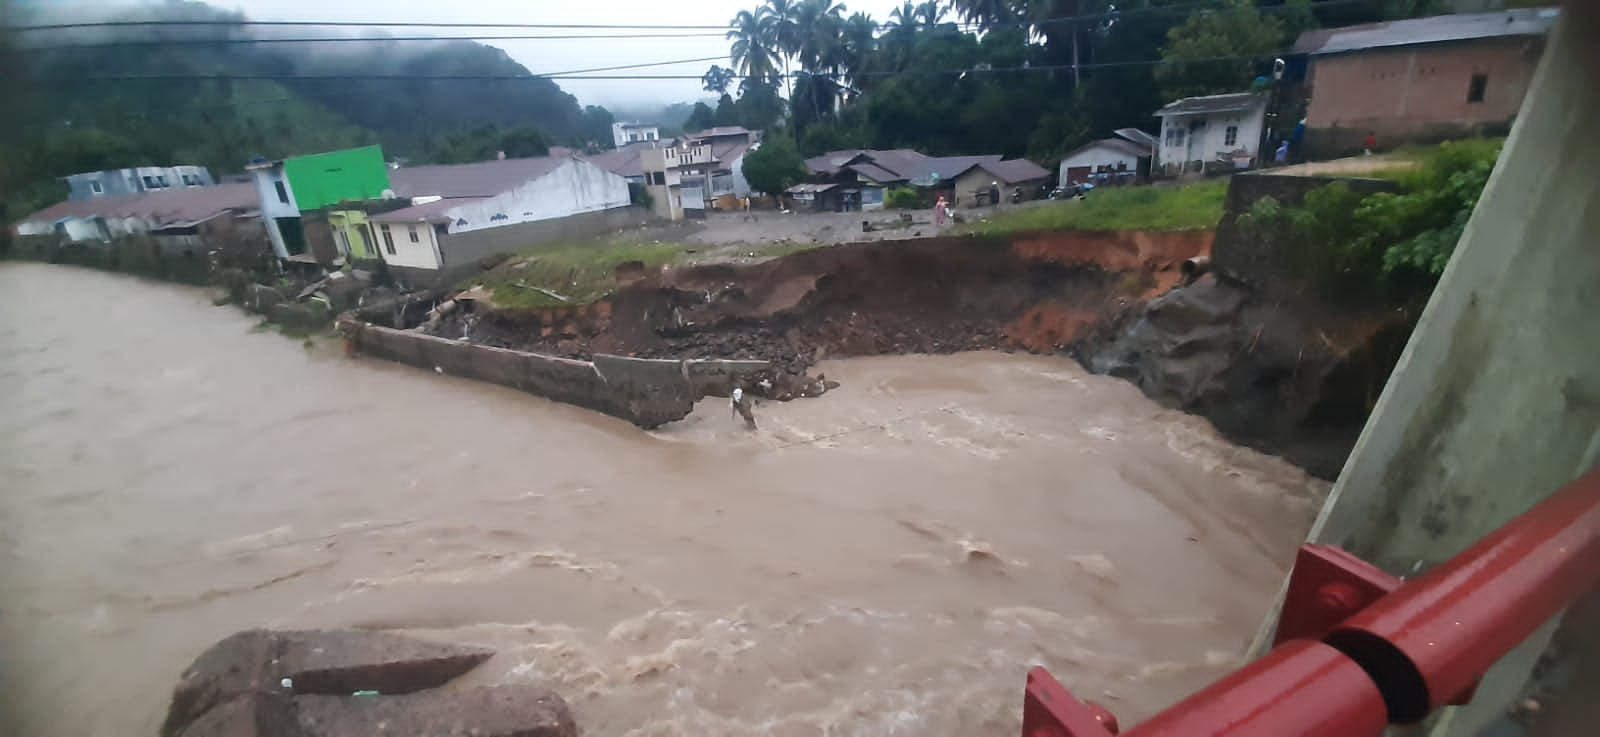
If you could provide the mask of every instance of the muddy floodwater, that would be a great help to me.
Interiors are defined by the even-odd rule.
[[[607,417],[507,390],[379,362],[347,359],[331,341],[307,347],[192,289],[49,265],[0,263],[0,707],[18,735],[56,737],[154,735],[178,673],[207,645],[241,628],[370,627],[496,647],[499,654],[460,683],[548,682],[571,702],[585,735],[1010,736],[1018,731],[1025,669],[1043,663],[1079,695],[1104,702],[1129,726],[1224,673],[1248,642],[1326,488],[1284,462],[1227,444],[1202,421],[1152,404],[1127,382],[1087,374],[1067,358],[981,353],[851,359],[819,367],[843,386],[824,398],[757,407],[760,431],[745,432],[723,400],[709,400],[685,421],[648,433]]]

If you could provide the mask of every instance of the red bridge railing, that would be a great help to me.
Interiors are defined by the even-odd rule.
[[[1545,623],[1600,585],[1600,469],[1593,470],[1454,558],[1411,581],[1401,581],[1335,547],[1306,545],[1297,557],[1271,652],[1125,733],[1125,737],[1380,737],[1389,724],[1414,724],[1445,704],[1466,704],[1482,674]],[[1099,705],[1080,702],[1042,667],[1027,674],[1022,737],[1108,737],[1119,733],[1115,719]]]

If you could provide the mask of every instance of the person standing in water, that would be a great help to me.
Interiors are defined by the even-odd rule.
[[[730,395],[731,417],[736,418],[742,415],[749,430],[756,430],[757,426],[752,411],[753,400],[745,396],[744,390],[740,387],[735,387]]]

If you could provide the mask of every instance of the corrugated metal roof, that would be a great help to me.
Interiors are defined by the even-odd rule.
[[[1192,114],[1228,112],[1249,110],[1264,103],[1264,96],[1247,92],[1183,98],[1168,104],[1160,109],[1155,115]]]
[[[1296,42],[1294,53],[1318,55],[1350,52],[1371,49],[1511,36],[1541,36],[1547,33],[1559,15],[1558,8],[1527,8],[1484,13],[1443,15],[1330,29],[1319,29],[1303,33]]]
[[[1137,157],[1150,157],[1153,152],[1153,146],[1144,146],[1119,138],[1107,138],[1090,142],[1069,153],[1064,158],[1071,158],[1085,151],[1097,148],[1103,148],[1110,149],[1120,154]]]
[[[69,218],[139,218],[147,220],[153,225],[192,223],[204,220],[224,210],[248,210],[259,208],[258,194],[253,183],[227,183],[203,187],[180,188],[130,195],[61,202],[22,218],[17,222],[39,222],[51,224]]]
[[[540,177],[568,162],[570,158],[547,156],[545,157],[497,160],[455,165],[434,165],[397,168],[389,172],[391,188],[398,197],[440,196],[445,197],[484,197],[498,195],[526,182]]]
[[[869,163],[860,163],[850,165],[846,168],[871,181],[882,183],[889,183],[906,181],[907,177],[895,173],[876,165]]]
[[[1114,131],[1115,135],[1126,140],[1149,149],[1154,149],[1157,142],[1157,137],[1143,130],[1135,128],[1122,128]]]
[[[833,189],[839,185],[831,183],[818,184],[816,183],[803,183],[792,186],[785,191],[790,194],[819,193]]]
[[[983,161],[976,164],[974,168],[979,168],[993,175],[997,181],[1009,184],[1026,183],[1048,178],[1052,172],[1026,159],[1015,159],[1000,161]]]
[[[447,210],[460,205],[468,204],[486,199],[482,197],[460,197],[458,198],[448,198],[370,216],[369,221],[384,223],[402,223],[422,221],[447,223],[452,220],[444,214]]]
[[[661,142],[636,142],[614,149],[591,155],[584,155],[579,157],[615,174],[625,177],[640,177],[644,174],[640,160],[641,152],[658,146]]]

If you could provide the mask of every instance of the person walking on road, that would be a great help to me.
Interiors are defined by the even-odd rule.
[[[1375,136],[1375,131],[1369,131],[1369,133],[1364,140],[1364,156],[1372,156],[1377,144],[1377,140]]]

